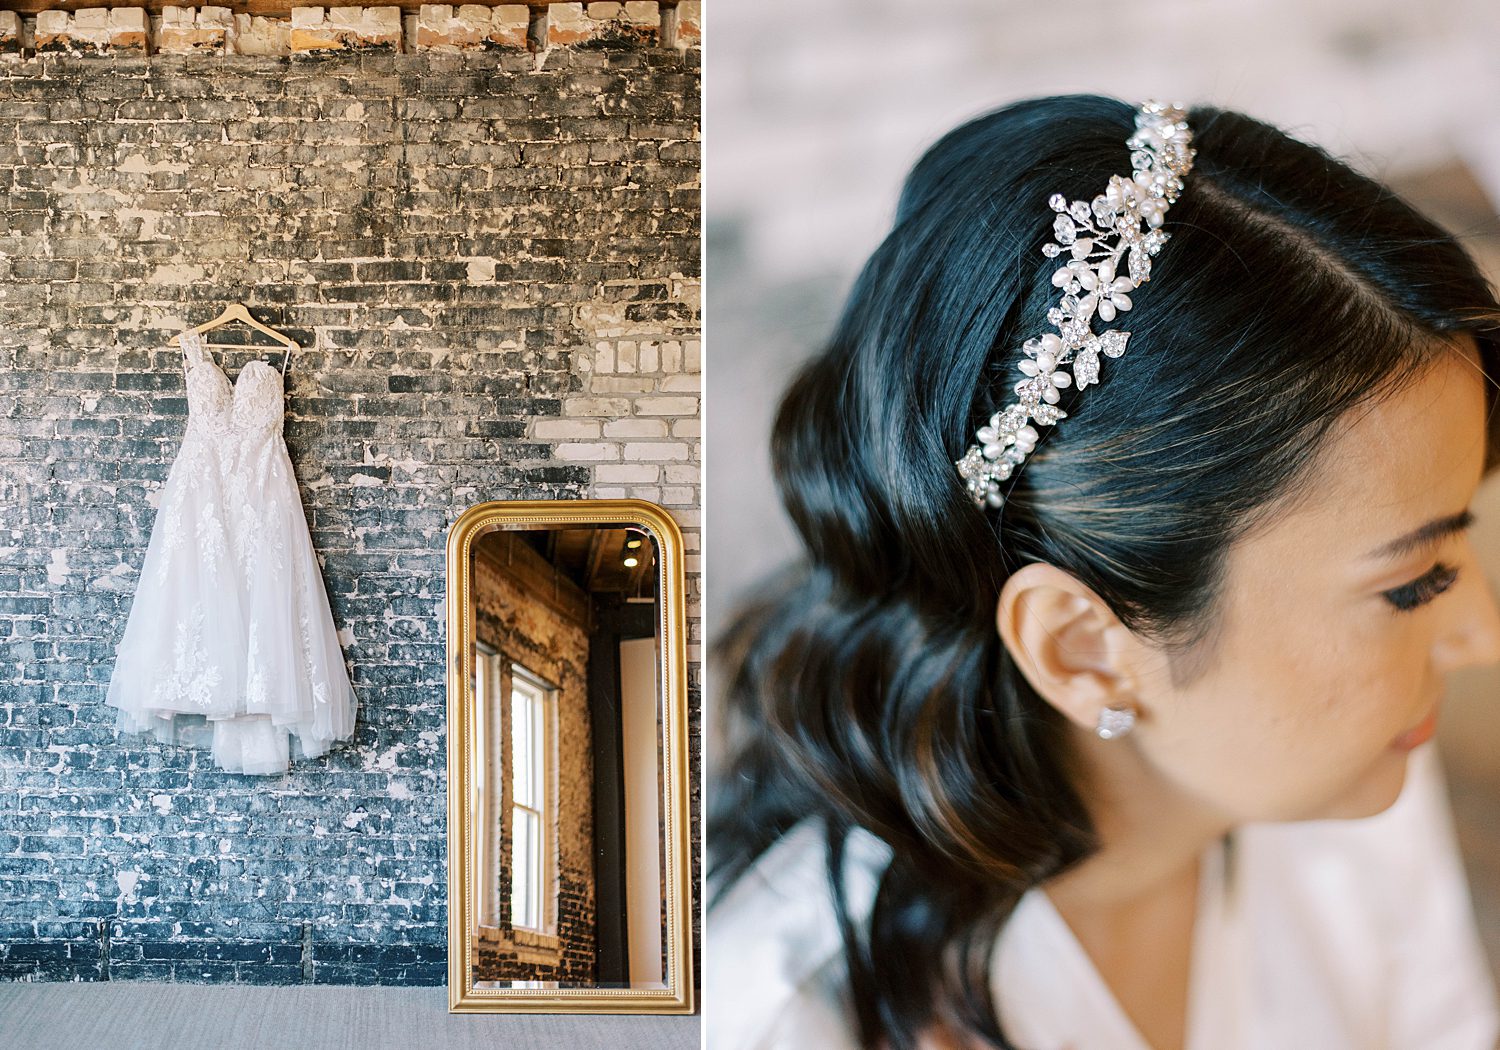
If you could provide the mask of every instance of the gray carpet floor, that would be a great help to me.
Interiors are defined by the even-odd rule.
[[[119,982],[0,984],[0,1050],[492,1050],[636,1050],[698,1050],[701,1019],[696,1016],[526,1015],[449,1014],[446,988],[208,985]]]

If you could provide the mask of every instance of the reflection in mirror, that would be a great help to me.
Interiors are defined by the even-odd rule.
[[[692,1011],[688,868],[685,643],[682,534],[664,510],[642,500],[489,502],[469,509],[449,531],[449,809],[450,1007],[456,1010],[544,1010],[683,1013]]]
[[[472,573],[475,610],[474,683],[480,756],[475,783],[480,803],[474,980],[519,988],[594,987],[663,988],[664,980],[660,732],[655,541],[641,528],[594,526],[490,532],[474,543]]]

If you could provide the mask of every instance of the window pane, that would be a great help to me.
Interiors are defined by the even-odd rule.
[[[512,689],[512,747],[513,761],[512,792],[516,804],[537,808],[533,789],[534,771],[532,716],[532,707],[525,692],[520,689]]]
[[[534,929],[540,928],[540,888],[537,878],[537,871],[540,854],[539,834],[540,830],[538,814],[518,807],[513,810],[512,920],[514,925]]]
[[[516,927],[541,931],[551,910],[547,895],[554,893],[552,851],[548,844],[552,802],[549,786],[552,779],[547,746],[548,690],[541,688],[523,667],[513,664],[509,698],[511,739],[510,748],[510,784],[512,807],[512,874],[511,919]]]
[[[531,761],[529,767],[530,778],[528,786],[528,805],[538,811],[543,810],[543,794],[542,789],[545,759],[541,739],[542,719],[539,694],[532,693],[527,696],[526,706],[529,712],[528,721]]]

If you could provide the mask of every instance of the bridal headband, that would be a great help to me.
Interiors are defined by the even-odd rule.
[[[1001,508],[1000,482],[1007,480],[1033,449],[1040,435],[1032,424],[1051,425],[1068,415],[1057,407],[1059,391],[1075,384],[1081,390],[1099,381],[1100,353],[1113,359],[1123,355],[1130,332],[1113,329],[1093,333],[1094,316],[1107,324],[1132,306],[1129,294],[1149,279],[1152,258],[1171,235],[1160,229],[1169,205],[1177,199],[1195,155],[1183,107],[1148,100],[1135,114],[1136,129],[1126,142],[1131,151],[1131,176],[1112,175],[1104,192],[1089,201],[1070,201],[1054,192],[1047,202],[1056,214],[1052,229],[1055,240],[1041,249],[1049,259],[1068,254],[1069,260],[1052,275],[1052,284],[1065,294],[1045,316],[1058,331],[1029,339],[1022,345],[1027,357],[1018,364],[1024,377],[1013,386],[1017,399],[990,417],[988,424],[977,431],[978,441],[955,464],[977,506]],[[1126,257],[1126,273],[1119,273],[1121,258]]]

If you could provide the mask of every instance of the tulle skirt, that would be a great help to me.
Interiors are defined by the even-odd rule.
[[[271,775],[288,769],[293,737],[303,758],[316,758],[352,735],[357,707],[278,418],[276,428],[248,434],[190,426],[165,483],[125,630],[118,645],[106,702],[118,709],[118,729],[131,733],[149,732],[164,743],[189,743],[184,715],[202,715],[212,729],[212,761],[226,771]]]

